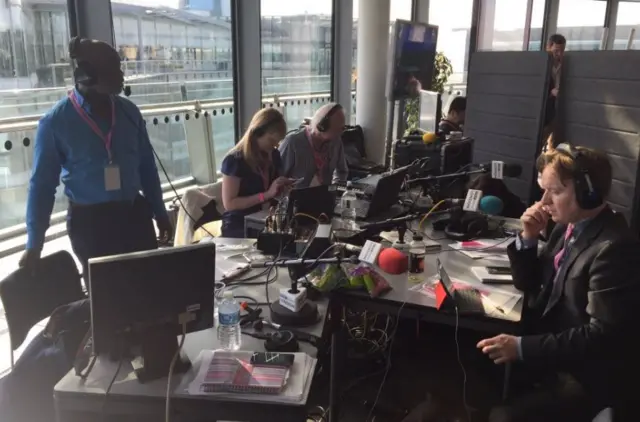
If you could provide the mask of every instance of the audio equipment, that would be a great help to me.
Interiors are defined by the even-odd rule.
[[[342,110],[342,106],[336,103],[332,106],[321,120],[317,123],[316,128],[317,131],[322,133],[328,131],[330,128],[330,119],[337,111]]]
[[[75,36],[70,42],[69,51],[70,58],[72,59],[74,80],[76,84],[81,84],[85,86],[94,86],[98,84],[98,80],[97,73],[91,64],[87,61],[78,56],[78,52],[84,39]]]
[[[458,218],[452,219],[446,227],[445,226],[444,232],[447,238],[458,241],[466,241],[485,236],[488,232],[489,228],[487,219],[481,215],[473,213],[467,213]]]
[[[572,168],[576,199],[581,209],[588,210],[596,208],[604,203],[604,200],[594,187],[588,170],[584,163],[585,158],[583,152],[567,143],[560,143],[555,149],[562,154],[569,157],[573,160],[573,170]]]

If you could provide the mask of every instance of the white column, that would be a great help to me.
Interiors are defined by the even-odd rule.
[[[368,159],[383,164],[385,151],[387,101],[385,93],[386,89],[389,34],[390,6],[390,0],[376,0],[376,5],[372,8],[371,1],[359,0],[357,64],[356,121],[363,128],[366,141],[366,150]]]

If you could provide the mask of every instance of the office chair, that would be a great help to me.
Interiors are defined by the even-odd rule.
[[[0,282],[0,298],[3,304],[10,337],[11,368],[14,366],[14,352],[22,345],[31,329],[35,324],[51,315],[56,308],[85,298],[81,282],[81,277],[75,261],[68,251],[60,251],[42,258],[41,259],[34,273],[22,268],[15,271]]]

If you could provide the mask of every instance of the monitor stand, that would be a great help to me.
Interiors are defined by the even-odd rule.
[[[179,345],[177,336],[173,327],[165,325],[160,325],[152,327],[146,327],[144,331],[139,333],[138,339],[141,346],[140,355],[142,365],[136,368],[135,372],[140,383],[145,383],[167,377],[171,363],[175,354],[178,350]],[[185,373],[191,366],[191,363],[181,350],[180,355],[174,365],[173,374]]]

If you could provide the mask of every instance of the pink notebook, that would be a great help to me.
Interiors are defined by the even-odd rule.
[[[279,394],[283,389],[286,383],[289,373],[289,369],[285,367],[253,365],[247,361],[233,356],[233,353],[218,352],[214,354],[201,387],[202,392],[210,393],[215,392],[228,392],[274,394]]]

